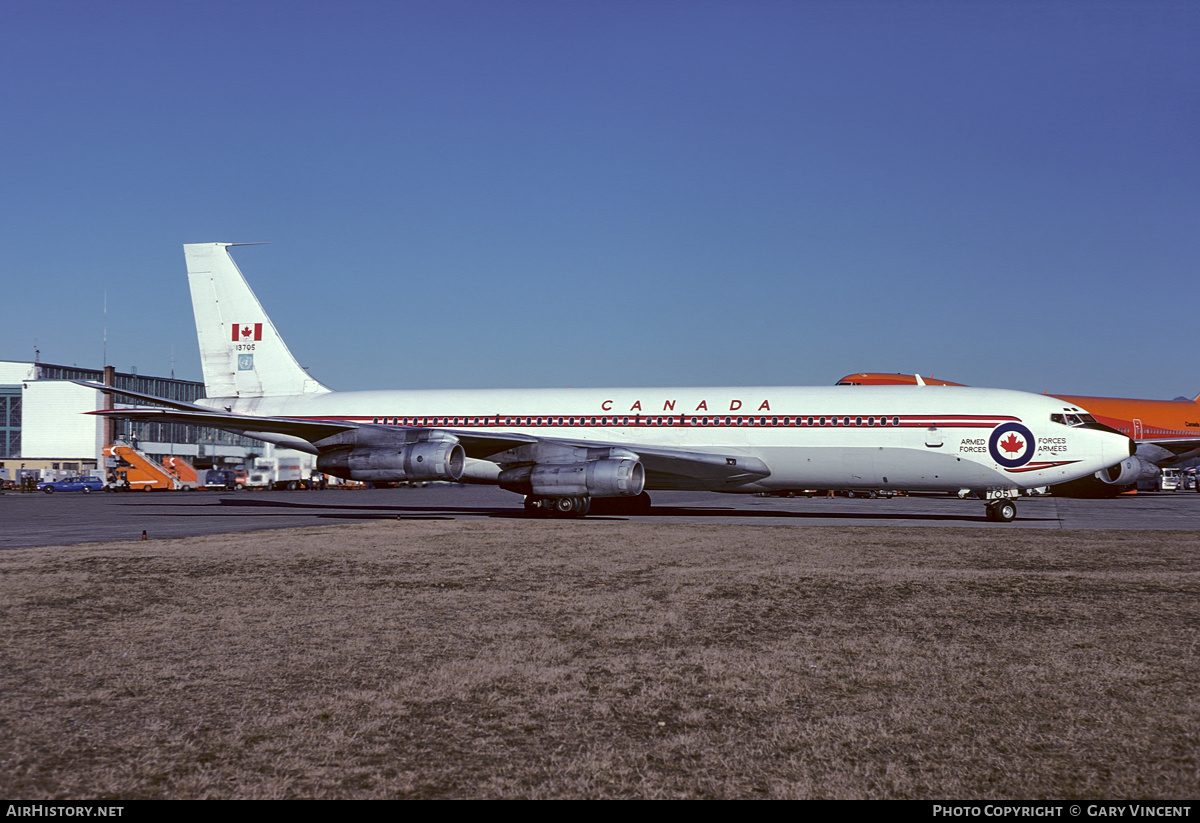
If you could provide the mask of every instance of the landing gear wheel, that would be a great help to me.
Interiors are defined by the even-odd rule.
[[[572,518],[583,517],[591,510],[591,497],[561,497],[550,500],[550,509],[553,516],[561,518]]]
[[[544,499],[531,495],[527,495],[524,499],[524,508],[527,516],[538,518],[546,516],[548,511],[544,504]]]
[[[988,504],[987,509],[987,516],[989,520],[1000,522],[1012,522],[1016,517],[1016,507],[1014,502],[1010,499],[1001,499]]]

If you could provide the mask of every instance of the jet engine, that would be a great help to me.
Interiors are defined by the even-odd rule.
[[[1142,480],[1151,479],[1159,475],[1160,470],[1157,466],[1142,459],[1138,456],[1134,455],[1107,469],[1096,473],[1096,478],[1106,484],[1124,487]]]
[[[1057,496],[1081,498],[1099,498],[1114,497],[1138,481],[1157,477],[1160,472],[1158,466],[1134,454],[1113,466],[1093,475],[1050,487],[1051,492]]]
[[[464,449],[457,441],[447,439],[423,441],[400,445],[342,448],[319,455],[316,468],[322,472],[339,477],[364,481],[432,480],[460,480],[463,474],[466,458]]]
[[[499,475],[499,486],[508,491],[541,497],[636,497],[644,490],[645,470],[637,459],[619,458],[567,464],[540,464],[520,466],[504,470]]]

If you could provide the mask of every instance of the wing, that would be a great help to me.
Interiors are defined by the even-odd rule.
[[[762,460],[745,454],[688,450],[675,448],[612,442],[541,437],[515,432],[484,432],[446,428],[436,429],[380,425],[339,420],[255,416],[232,413],[88,382],[76,381],[79,385],[156,406],[94,411],[94,415],[141,421],[172,422],[224,430],[313,454],[344,448],[389,448],[426,440],[456,440],[468,457],[495,463],[502,468],[521,464],[567,464],[602,459],[615,449],[638,457],[646,472],[647,489],[725,489],[760,480],[772,473]]]
[[[531,441],[516,447],[486,455],[484,458],[504,468],[526,465],[555,465],[578,464],[616,457],[635,457],[646,471],[645,488],[650,489],[693,490],[721,490],[756,481],[770,475],[771,471],[762,460],[745,454],[697,451],[637,444],[557,438],[538,438],[522,434]]]
[[[389,439],[399,443],[411,442],[414,434],[433,430],[390,426],[339,420],[256,416],[219,411],[202,406],[85,381],[74,381],[79,385],[109,394],[156,405],[122,409],[98,410],[89,413],[99,416],[141,421],[180,423],[229,431],[317,455],[321,450],[317,444],[348,432],[363,430],[370,432],[372,443],[386,443]],[[535,437],[515,433],[501,435],[481,434],[477,432],[453,432],[470,457],[485,458],[491,454],[523,444],[538,441]]]
[[[1162,465],[1171,465],[1200,455],[1200,438],[1173,437],[1160,439],[1150,438],[1139,439],[1135,441],[1140,448],[1144,446],[1154,447],[1162,450],[1170,455],[1154,452],[1153,448],[1145,451]]]
[[[313,454],[319,453],[313,443],[354,428],[354,424],[342,423],[338,421],[314,421],[294,418],[258,417],[222,412],[194,404],[155,396],[84,381],[74,381],[79,385],[111,395],[129,398],[137,402],[155,404],[127,409],[109,409],[90,412],[98,416],[151,422],[180,423],[229,431]]]

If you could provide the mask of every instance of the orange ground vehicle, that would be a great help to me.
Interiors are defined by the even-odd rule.
[[[197,473],[189,462],[179,457],[167,458],[171,465],[165,466],[140,451],[122,443],[116,443],[103,448],[103,456],[116,458],[117,466],[112,469],[111,486],[116,489],[149,491],[156,490],[192,489],[197,488]]]
[[[173,455],[166,458],[162,461],[163,468],[175,478],[177,488],[193,490],[199,488],[200,484],[199,474],[189,461],[182,457]]]

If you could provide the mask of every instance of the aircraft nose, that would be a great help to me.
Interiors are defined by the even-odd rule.
[[[1124,435],[1118,437],[1110,436],[1105,436],[1102,452],[1105,459],[1114,461],[1116,463],[1134,455],[1137,450],[1137,445],[1132,439]]]

